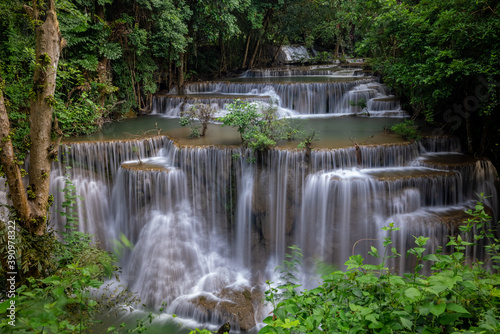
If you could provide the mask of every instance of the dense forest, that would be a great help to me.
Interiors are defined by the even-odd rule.
[[[248,69],[277,66],[278,49],[285,45],[303,45],[316,54],[308,63],[323,63],[357,57],[365,59],[373,73],[389,86],[413,117],[421,119],[434,127],[434,134],[454,134],[462,140],[466,153],[491,159],[498,169],[500,165],[500,96],[500,0],[351,0],[347,1],[335,0],[78,0],[2,0],[0,4],[0,176],[7,179],[12,203],[11,218],[20,224],[16,230],[22,238],[22,258],[17,261],[7,255],[10,248],[7,222],[2,223],[2,274],[15,270],[17,284],[27,293],[18,300],[18,306],[36,296],[60,302],[75,307],[66,315],[67,308],[44,313],[32,327],[45,326],[55,332],[74,332],[77,326],[66,318],[79,313],[79,323],[87,326],[89,319],[79,311],[95,312],[97,306],[84,299],[84,288],[100,286],[103,276],[114,272],[113,260],[109,254],[95,247],[88,236],[70,233],[63,244],[56,242],[53,233],[47,231],[48,210],[54,198],[49,193],[50,164],[56,158],[62,137],[83,135],[97,131],[104,123],[120,119],[131,113],[138,115],[151,113],[153,95],[175,89],[182,94],[186,81],[200,81],[234,75]],[[70,207],[77,201],[71,194],[72,183],[68,179],[65,206]],[[29,152],[28,185],[21,182],[27,172],[20,168]],[[444,269],[450,270],[460,259],[449,262],[438,255]],[[68,229],[77,233],[72,225],[73,213],[67,213]],[[482,222],[484,211],[478,210],[475,217]],[[0,286],[8,288],[10,284],[7,277]],[[288,327],[274,323],[281,333]],[[416,295],[406,296],[410,302],[416,302]],[[86,270],[84,265],[96,264],[92,270]],[[379,276],[374,274],[367,279],[374,280]],[[31,313],[19,313],[29,319]],[[361,262],[352,266],[363,269]]]

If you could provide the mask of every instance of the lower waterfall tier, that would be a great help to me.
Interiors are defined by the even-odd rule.
[[[123,141],[73,143],[68,146],[52,174],[53,191],[61,186],[66,165],[73,166],[71,177],[82,200],[78,204],[81,231],[92,232],[108,248],[123,235],[134,244],[134,249],[123,254],[121,265],[124,269],[123,279],[148,307],[156,309],[166,302],[168,306],[165,312],[204,323],[230,322],[233,328],[244,330],[251,328],[263,319],[262,296],[266,279],[276,279],[273,269],[283,261],[289,245],[299,245],[304,255],[304,278],[317,260],[339,267],[354,253],[366,255],[372,245],[381,249],[384,236],[382,228],[392,222],[402,229],[393,237],[399,252],[403,254],[412,246],[413,235],[429,236],[431,250],[441,245],[448,235],[457,233],[456,225],[465,217],[462,211],[473,206],[479,192],[490,197],[487,203],[493,215],[498,218],[498,200],[495,186],[496,172],[490,162],[460,155],[456,139],[445,137],[424,138],[420,142],[314,150],[307,157],[304,151],[277,149],[260,154],[254,164],[244,158],[249,152],[237,147],[179,147],[172,141],[161,136],[151,138]],[[54,213],[61,207],[61,195],[55,197],[53,213],[59,229],[64,225],[64,219]],[[402,257],[393,263],[394,269],[403,272],[412,264]],[[477,250],[471,250],[471,255],[482,256]]]

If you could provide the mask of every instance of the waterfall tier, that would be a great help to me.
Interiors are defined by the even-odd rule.
[[[73,166],[70,173],[78,193],[85,200],[78,203],[81,230],[94,233],[107,248],[123,233],[136,247],[123,257],[124,279],[148,306],[157,307],[166,301],[169,306],[167,312],[194,319],[200,323],[230,321],[235,328],[247,329],[255,324],[262,292],[258,287],[264,277],[273,276],[268,270],[283,261],[288,246],[295,244],[300,246],[305,256],[305,265],[321,260],[340,266],[352,252],[364,254],[373,246],[381,247],[382,227],[394,221],[403,230],[393,238],[401,254],[411,246],[412,235],[431,235],[430,248],[437,247],[447,234],[453,233],[460,212],[474,203],[479,192],[491,197],[488,204],[497,216],[497,195],[494,185],[496,172],[490,162],[458,154],[460,147],[456,139],[444,137],[429,137],[415,143],[363,146],[338,149],[305,151],[276,149],[258,155],[255,165],[245,160],[249,153],[239,148],[210,147],[178,147],[169,139],[158,136],[139,140],[72,143],[62,151],[52,176],[53,191],[63,187],[65,165]],[[411,264],[402,258],[392,264],[401,271],[410,269]],[[241,313],[251,317],[234,316],[236,304]],[[62,197],[57,195],[55,209],[62,203]]]
[[[371,116],[405,116],[405,112],[401,110],[399,103],[391,101],[392,97],[388,96],[385,86],[380,84],[373,78],[360,79],[356,74],[356,70],[345,70],[329,76],[308,75],[314,71],[302,70],[305,75],[302,83],[296,76],[287,77],[283,74],[287,71],[257,71],[248,73],[242,78],[231,81],[191,83],[186,84],[186,96],[171,95],[157,96],[153,99],[153,113],[160,114],[170,117],[179,117],[181,112],[190,108],[197,103],[208,104],[218,111],[219,115],[224,115],[227,104],[232,103],[237,99],[241,99],[260,104],[264,108],[271,104],[277,105],[279,116],[331,114],[337,115],[350,114],[367,114]],[[285,77],[283,83],[272,79]],[[295,78],[296,81],[289,82],[290,78]],[[246,79],[247,82],[237,82]],[[366,108],[360,107],[366,103]]]

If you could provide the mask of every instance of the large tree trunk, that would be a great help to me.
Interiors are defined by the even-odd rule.
[[[339,58],[339,54],[340,44],[341,44],[340,42],[340,38],[337,38],[334,54],[335,59],[336,58]]]
[[[48,205],[51,162],[57,153],[57,142],[54,148],[51,138],[54,100],[57,69],[60,55],[64,40],[62,39],[55,10],[55,0],[48,0],[45,12],[45,22],[36,28],[36,64],[33,78],[36,95],[30,105],[31,114],[30,123],[30,134],[31,144],[30,148],[29,187],[28,200],[31,205],[30,221],[27,229],[32,233],[40,235],[44,234],[46,228]],[[38,8],[34,7],[34,14],[36,19],[40,19]],[[36,5],[36,0],[32,3]]]
[[[56,156],[62,134],[57,125],[57,119],[53,122],[53,107],[56,102],[54,97],[57,68],[61,50],[65,42],[61,36],[55,10],[55,0],[47,0],[45,7],[39,8],[36,0],[33,3],[34,8],[24,6],[28,14],[34,21],[42,23],[36,29],[35,69],[33,79],[33,87],[34,95],[30,102],[30,139],[29,186],[25,189],[10,137],[10,125],[3,95],[3,84],[0,84],[0,145],[1,151],[0,160],[8,182],[10,195],[16,215],[16,222],[22,229],[35,236],[43,235],[46,231],[47,217],[49,205],[49,186],[51,166],[51,162]],[[28,269],[26,276],[39,276],[41,272],[37,264],[26,258],[23,251],[23,265],[27,265]],[[31,256],[41,260],[48,255],[44,253],[33,254],[40,251],[44,252],[43,247],[38,244],[31,250]],[[54,131],[57,135],[54,143],[51,136]]]

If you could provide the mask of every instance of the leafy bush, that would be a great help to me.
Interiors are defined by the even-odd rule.
[[[359,107],[362,113],[364,110],[365,112],[367,115],[367,116],[371,116],[370,115],[368,112],[366,99],[362,98],[354,102],[353,100],[352,100],[348,102],[350,106],[355,107]]]
[[[399,229],[392,224],[384,229],[388,234],[383,243],[385,248],[382,256],[374,246],[369,254],[381,260],[379,265],[363,264],[364,258],[360,255],[351,256],[346,263],[347,271],[336,271],[324,276],[321,284],[314,289],[297,292],[297,285],[287,284],[277,288],[270,287],[266,294],[266,299],[273,304],[274,309],[272,315],[263,320],[267,325],[258,333],[457,333],[461,332],[474,333],[496,333],[500,331],[500,277],[497,271],[500,258],[498,253],[500,244],[495,232],[489,228],[490,217],[485,213],[483,204],[478,203],[475,210],[467,212],[473,216],[460,229],[463,235],[452,237],[446,246],[451,250],[446,255],[441,248],[436,254],[423,255],[428,238],[415,237],[416,246],[408,251],[408,255],[416,258],[416,266],[414,272],[403,276],[395,275],[387,265],[387,259],[401,256],[394,247],[389,247],[392,243],[391,234]],[[472,240],[476,242],[488,241],[486,248],[492,266],[486,266],[482,261],[466,259],[467,248],[473,245]],[[427,276],[419,274],[424,262],[431,263],[431,273]],[[275,299],[280,289],[285,291],[291,296],[281,300]]]
[[[279,141],[297,139],[301,141],[298,148],[305,148],[310,150],[312,142],[317,136],[317,131],[305,127],[306,123],[301,120],[278,119],[277,114],[277,107],[274,105],[264,108],[259,112],[256,104],[238,100],[228,106],[229,113],[225,116],[217,120],[225,125],[229,125],[236,128],[240,135],[242,143],[250,148],[254,151],[264,151],[275,146]]]
[[[33,240],[27,238],[32,234],[20,232],[21,239],[15,243],[23,253],[21,265],[21,271],[26,271],[23,264],[27,261],[38,261],[39,272],[47,277],[41,278],[28,277],[24,283],[16,289],[16,295],[0,303],[0,314],[6,314],[12,300],[15,304],[15,327],[9,324],[10,318],[3,316],[0,325],[0,332],[33,333],[68,333],[81,332],[89,328],[93,321],[93,317],[103,307],[103,303],[98,303],[96,296],[92,293],[92,289],[101,287],[104,278],[109,276],[117,269],[112,264],[115,260],[113,256],[99,248],[95,243],[90,235],[78,231],[78,221],[75,207],[76,203],[75,188],[67,175],[64,191],[65,197],[61,214],[66,217],[65,231],[61,232],[61,242],[54,238],[54,233],[48,233]],[[25,254],[29,249],[26,245],[41,248],[44,252],[37,250],[36,254],[47,254],[46,259],[33,259]],[[17,259],[22,258],[17,254]]]
[[[193,138],[203,136],[205,136],[208,127],[208,123],[214,119],[213,116],[215,114],[216,110],[210,106],[205,104],[198,104],[193,106],[187,111],[181,112],[181,117],[179,122],[181,126],[191,126],[192,131],[189,138]],[[200,126],[194,125],[195,120],[199,121],[201,125],[201,132],[200,130]]]
[[[413,141],[414,140],[419,140],[421,137],[419,129],[418,131],[418,126],[415,124],[413,120],[406,120],[401,123],[396,124],[390,128],[392,129],[391,130],[397,134],[402,136],[405,139]]]

